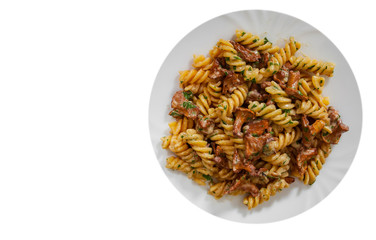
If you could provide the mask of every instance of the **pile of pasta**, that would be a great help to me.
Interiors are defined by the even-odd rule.
[[[323,88],[327,79],[333,75],[335,65],[331,62],[319,61],[297,53],[301,46],[292,36],[283,47],[275,46],[267,39],[238,29],[233,40],[220,39],[207,56],[194,55],[192,69],[180,72],[179,83],[182,90],[175,93],[172,99],[170,116],[175,119],[169,123],[170,135],[161,138],[163,148],[171,151],[174,155],[166,159],[166,167],[183,173],[200,185],[208,185],[208,193],[218,199],[226,195],[245,195],[243,202],[249,210],[266,201],[278,192],[288,187],[297,179],[310,185],[314,183],[330,152],[332,144],[337,144],[342,133],[348,131],[348,127],[343,123],[337,111],[329,106],[329,98],[322,95]]]

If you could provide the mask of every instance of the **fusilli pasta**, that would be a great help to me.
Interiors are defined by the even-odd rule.
[[[288,187],[297,179],[310,186],[315,182],[331,150],[331,144],[337,144],[342,133],[348,131],[348,127],[343,124],[338,112],[329,105],[329,98],[322,96],[325,83],[334,73],[334,63],[319,61],[298,54],[302,45],[291,36],[282,47],[274,45],[265,37],[261,37],[242,30],[237,30],[233,40],[220,39],[210,51],[208,56],[200,55],[193,55],[192,69],[181,71],[179,79],[182,90],[175,93],[171,102],[172,110],[169,114],[176,119],[169,123],[170,133],[161,139],[163,149],[167,149],[175,155],[166,159],[166,167],[183,173],[200,185],[209,185],[208,193],[217,199],[227,195],[246,195],[243,202],[250,210],[268,200],[278,192]]]

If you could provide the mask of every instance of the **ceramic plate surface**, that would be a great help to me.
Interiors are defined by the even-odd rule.
[[[360,138],[362,119],[362,112],[360,95],[355,78],[346,60],[334,44],[320,32],[310,25],[294,17],[276,12],[256,10],[229,13],[215,18],[199,26],[184,37],[172,50],[164,62],[156,78],[152,91],[149,107],[149,125],[152,144],[158,160],[164,172],[173,184],[183,195],[200,208],[216,216],[235,221],[250,223],[262,223],[282,220],[299,214],[314,206],[327,196],[340,182],[349,168],[355,155]],[[169,115],[171,99],[174,93],[179,90],[178,85],[179,70],[192,69],[193,54],[200,55],[207,55],[220,38],[228,40],[233,39],[236,29],[241,29],[261,37],[266,37],[274,44],[281,46],[292,36],[302,44],[301,53],[315,59],[334,62],[336,65],[333,77],[326,81],[323,95],[330,97],[330,104],[340,112],[343,121],[351,130],[343,135],[338,145],[334,145],[331,153],[313,185],[305,185],[297,180],[286,189],[278,193],[268,201],[249,211],[242,202],[243,196],[226,196],[219,200],[207,194],[208,187],[200,186],[189,179],[182,173],[165,168],[166,158],[174,154],[161,148],[161,137],[169,135],[168,123],[173,120]]]

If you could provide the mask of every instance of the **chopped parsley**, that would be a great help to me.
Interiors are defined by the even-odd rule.
[[[210,175],[202,174],[202,175],[206,180],[211,181],[212,181],[212,179]]]
[[[183,90],[183,94],[186,99],[189,100],[192,98],[193,94],[191,91],[184,92]]]
[[[264,40],[264,44],[268,43],[269,41],[265,36]]]
[[[179,113],[175,110],[172,111],[172,113],[171,111],[169,115],[173,117],[180,117],[183,115]]]
[[[187,109],[192,109],[196,107],[192,102],[188,101],[189,102],[183,102],[183,107]]]
[[[245,34],[245,32],[242,32],[241,36],[244,36]]]

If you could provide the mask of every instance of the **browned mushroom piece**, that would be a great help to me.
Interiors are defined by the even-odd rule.
[[[273,136],[269,133],[264,134],[265,130],[269,129],[269,121],[264,119],[258,119],[247,123],[243,128],[244,131],[245,129],[245,135],[244,139],[245,145],[245,155],[247,159],[252,158],[252,159],[256,159],[260,157],[261,150],[263,149],[264,145],[274,140]]]
[[[284,66],[282,66],[280,70],[275,74],[273,76],[273,80],[279,84],[282,89],[285,89],[286,87],[286,83],[288,82],[289,76],[289,69]]]
[[[255,118],[256,115],[254,111],[251,110],[246,108],[238,107],[235,112],[235,117],[234,128],[233,132],[235,136],[239,137],[243,137],[244,134],[241,131],[241,129],[243,125],[246,121],[249,121]]]
[[[309,125],[309,121],[306,115],[303,115],[302,118],[303,131],[302,132],[303,137],[302,138],[302,144],[306,147],[308,148],[312,146],[313,142],[313,139],[317,136],[318,132],[319,134],[325,125],[325,122],[322,120],[317,120],[311,125]]]
[[[234,192],[235,191],[239,191],[247,193],[249,193],[254,197],[258,196],[259,194],[259,190],[257,186],[249,181],[250,180],[247,180],[245,175],[243,175],[243,176],[236,180],[234,182],[230,187],[224,194],[230,194]]]
[[[231,70],[225,70],[225,77],[223,81],[222,94],[231,93],[235,90],[236,90],[236,87],[244,83],[244,78],[240,75],[237,74]]]
[[[192,94],[187,92],[181,91],[177,91],[174,95],[171,102],[171,106],[175,111],[176,109],[176,113],[182,114],[188,118],[190,118],[194,120],[197,119],[198,116],[200,112],[198,107],[191,101],[189,100],[191,95]]]
[[[214,121],[207,116],[203,117],[200,113],[198,117],[196,120],[196,130],[204,134],[209,134],[213,133],[215,126],[215,125]]]
[[[244,138],[245,146],[245,155],[247,159],[251,158],[254,160],[260,158],[261,152],[266,144],[276,139],[269,133],[267,133],[261,136],[256,136],[256,134],[246,134]]]
[[[261,168],[257,170],[255,166],[252,163],[252,162],[241,156],[239,154],[236,148],[233,157],[233,171],[236,173],[241,172],[239,171],[244,170],[248,172],[250,176],[257,177],[263,176],[262,175],[262,173],[268,170],[265,168]]]
[[[289,177],[285,177],[284,180],[289,184],[293,183],[295,180],[295,178],[293,177],[287,176]]]
[[[222,148],[218,145],[216,145],[213,141],[211,144],[215,156],[213,160],[214,160],[219,167],[228,169],[229,168],[228,163],[229,165],[228,160]]]
[[[343,123],[337,110],[335,110],[331,105],[328,109],[328,116],[330,120],[330,126],[332,130],[332,134],[325,133],[327,132],[322,133],[322,138],[324,142],[332,144],[337,144],[339,141],[342,134],[343,133],[348,131],[349,127]]]
[[[298,154],[296,158],[296,163],[297,169],[301,177],[302,176],[303,176],[307,169],[307,161],[317,155],[317,148],[310,148],[308,149],[302,149]]]
[[[250,101],[256,101],[260,102],[264,101],[268,99],[270,95],[258,84],[254,83],[252,83],[252,84],[247,95],[247,97],[245,101],[247,103]]]
[[[269,126],[269,120],[263,119],[258,119],[248,122],[244,127],[245,131],[246,129],[246,134],[250,134],[254,136],[256,135],[259,136],[263,134],[265,130],[267,130]]]
[[[210,73],[209,77],[215,80],[219,80],[223,78],[224,77],[226,73],[226,69],[221,66],[223,66],[224,58],[215,58],[212,65],[211,69],[211,73]]]
[[[290,70],[288,77],[288,79],[287,86],[285,90],[287,94],[301,100],[308,100],[308,97],[302,94],[298,89],[299,85],[300,73],[299,71],[292,71]]]
[[[262,52],[260,61],[257,67],[261,69],[262,68],[267,68],[268,66],[268,64],[271,54],[267,52],[265,53],[263,53]]]
[[[240,44],[234,41],[230,41],[234,48],[239,54],[240,56],[245,62],[250,63],[254,62],[259,61],[261,57],[260,53],[256,50],[251,50],[246,48]]]
[[[272,85],[272,84],[270,80],[267,80],[263,81],[260,85],[260,86],[263,90],[264,89],[267,87],[273,86]]]

